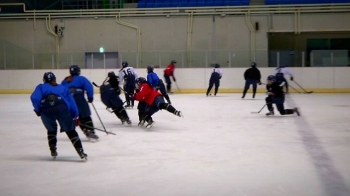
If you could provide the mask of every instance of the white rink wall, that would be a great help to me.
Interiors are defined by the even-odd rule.
[[[311,67],[303,68],[289,68],[293,73],[296,82],[309,91],[320,92],[329,92],[350,93],[350,67],[341,67],[309,68]],[[31,93],[38,84],[43,82],[42,81],[43,74],[48,71],[52,71],[56,76],[59,83],[70,73],[67,69],[60,69],[58,70],[0,70],[0,93]],[[212,68],[176,68],[175,73],[177,83],[182,93],[201,93],[206,91]],[[241,92],[244,85],[243,73],[248,68],[223,68],[224,75],[221,81],[219,92]],[[109,71],[113,71],[117,73],[119,69],[82,69],[82,75],[86,77],[92,82],[99,84],[104,80]],[[275,68],[265,68],[259,68],[262,75],[262,82],[265,82],[268,75],[273,74]],[[140,76],[146,77],[146,69],[136,69],[136,71]],[[163,68],[154,70],[163,79]],[[264,87],[260,86],[257,92],[265,92]],[[302,90],[293,82],[289,82],[293,87]],[[177,92],[176,86],[173,84],[173,91]]]

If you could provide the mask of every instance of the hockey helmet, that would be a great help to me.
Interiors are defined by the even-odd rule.
[[[122,64],[122,66],[123,68],[128,67],[128,62],[127,61],[123,61]]]
[[[149,73],[153,72],[154,69],[153,66],[147,66],[147,73]]]
[[[147,81],[146,80],[144,77],[140,77],[135,80],[136,85],[136,89],[139,89],[141,84]]]
[[[220,64],[215,64],[214,67],[216,68],[220,68]]]
[[[43,81],[44,83],[48,83],[52,81],[56,81],[56,76],[51,72],[45,72],[43,77]]]
[[[171,63],[172,64],[176,64],[177,63],[176,60],[172,60]]]
[[[78,65],[71,65],[69,69],[70,70],[70,74],[73,75],[80,75],[80,71],[81,73],[80,68]]]
[[[256,67],[257,66],[256,62],[252,62],[251,65],[251,67]]]
[[[275,76],[273,75],[270,75],[266,78],[268,79],[266,80],[275,81]]]
[[[116,76],[114,72],[113,71],[109,71],[111,72],[108,72],[108,77],[111,77]]]

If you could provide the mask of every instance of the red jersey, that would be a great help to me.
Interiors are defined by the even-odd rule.
[[[150,106],[152,106],[154,101],[157,96],[161,96],[161,94],[154,89],[151,85],[147,83],[142,83],[140,87],[140,91],[134,95],[134,99],[138,101],[144,101]]]
[[[169,64],[165,70],[164,71],[165,74],[170,77],[171,75],[173,77],[174,76],[174,72],[175,66],[173,64]]]

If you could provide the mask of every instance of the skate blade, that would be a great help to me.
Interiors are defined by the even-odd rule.
[[[154,121],[152,124],[146,126],[147,130],[148,129],[152,128],[155,123]]]
[[[94,143],[98,142],[100,140],[98,139],[89,138],[89,142]]]

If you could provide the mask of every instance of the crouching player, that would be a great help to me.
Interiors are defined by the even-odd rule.
[[[284,105],[285,97],[282,87],[284,86],[284,84],[283,82],[280,84],[275,81],[275,76],[271,75],[267,77],[267,83],[266,87],[268,96],[265,100],[269,111],[266,115],[271,116],[269,115],[274,115],[274,109],[272,105],[273,103],[277,105],[276,106],[281,115],[288,115],[296,113],[299,117],[300,115],[298,108],[290,109],[284,109]]]
[[[79,112],[76,104],[68,88],[62,85],[57,84],[55,75],[51,72],[46,72],[43,77],[44,84],[39,84],[31,95],[31,100],[34,107],[34,111],[36,115],[41,117],[42,122],[47,130],[47,134],[48,144],[51,152],[51,156],[55,158],[58,154],[56,145],[57,145],[57,120],[59,124],[61,132],[65,132],[76,150],[81,159],[87,159],[87,154],[84,153],[83,147],[80,139],[76,131],[75,127],[79,125]]]
[[[119,78],[112,70],[111,72],[109,72],[107,77],[103,83],[100,87],[101,100],[107,108],[108,109],[109,109],[120,119],[122,123],[127,122],[130,126],[132,122],[131,122],[125,109],[123,106],[123,102],[119,96],[120,95]]]
[[[142,127],[145,122],[147,122],[146,128],[150,128],[153,126],[154,122],[152,119],[152,115],[158,111],[163,109],[180,117],[183,117],[182,112],[177,110],[171,105],[169,103],[165,103],[165,102],[162,95],[154,89],[152,85],[147,82],[145,78],[141,77],[140,77],[136,79],[136,88],[138,89],[136,94],[134,95],[134,99],[140,102],[144,101],[147,105],[144,112],[142,121],[138,124]]]

